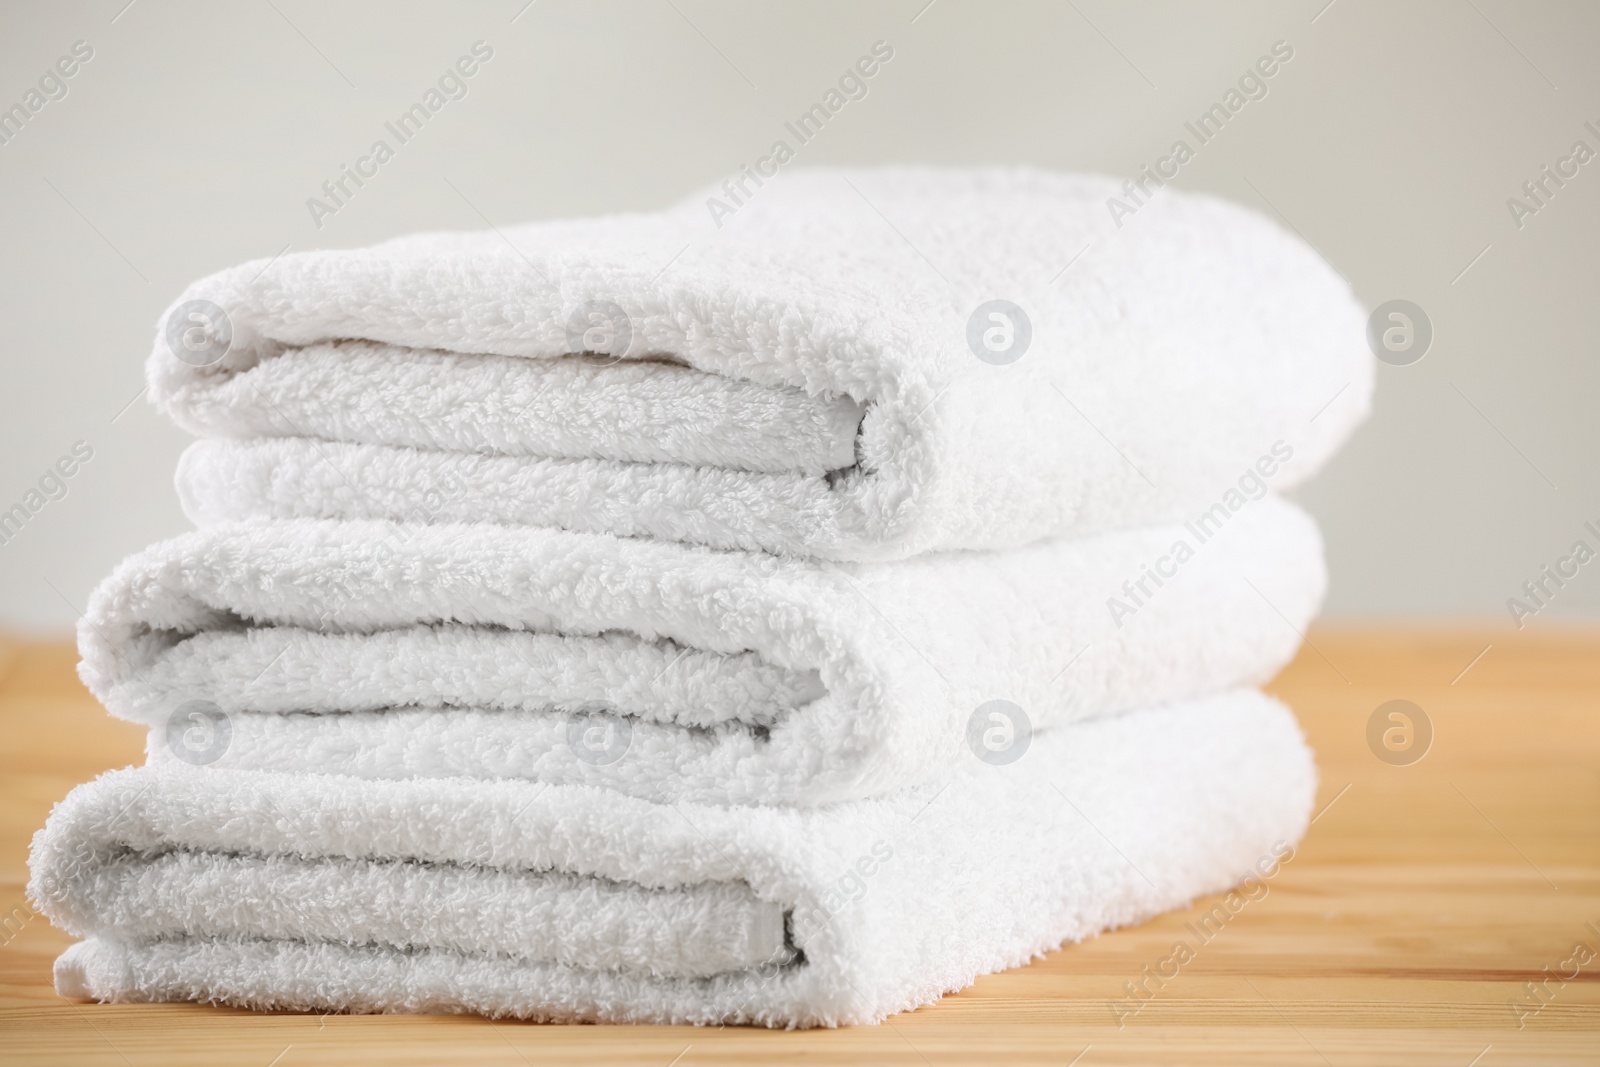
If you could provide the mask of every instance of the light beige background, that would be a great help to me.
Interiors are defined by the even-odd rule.
[[[755,159],[877,39],[892,43],[896,56],[797,162],[1020,163],[1127,175],[1158,156],[1276,40],[1291,43],[1295,57],[1178,179],[1282,215],[1338,267],[1369,307],[1400,296],[1426,308],[1437,332],[1431,352],[1410,368],[1380,367],[1375,418],[1303,498],[1325,524],[1334,574],[1331,615],[1472,616],[1511,625],[1505,600],[1572,545],[1599,516],[1595,281],[1600,277],[1600,161],[1591,163],[1518,231],[1505,204],[1522,183],[1600,125],[1600,5],[1498,1],[1179,4],[934,2],[808,3],[515,1],[443,5],[266,0],[224,3],[109,0],[0,6],[0,106],[10,106],[80,38],[95,56],[0,154],[0,510],[16,502],[77,439],[91,443],[95,456],[0,554],[0,626],[41,631],[67,627],[94,583],[128,552],[185,528],[169,480],[185,438],[137,398],[156,317],[185,284],[203,273],[283,249],[358,245],[406,232],[662,205]],[[496,50],[463,99],[450,104],[319,232],[304,202],[480,38]],[[1531,625],[1600,610],[1600,561],[1581,570]]]

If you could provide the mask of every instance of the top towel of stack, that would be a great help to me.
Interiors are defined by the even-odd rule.
[[[1106,210],[1111,181],[1026,171],[800,170],[765,184],[716,227],[700,195],[662,213],[545,223],[472,234],[426,234],[358,250],[296,253],[223,271],[191,286],[165,317],[148,369],[155,402],[200,437],[179,464],[179,496],[196,523],[294,517],[526,524],[849,561],[885,561],[941,549],[984,549],[1193,517],[1231,488],[1286,490],[1316,471],[1367,413],[1373,364],[1360,345],[1362,315],[1344,282],[1308,247],[1260,215],[1205,196],[1164,189],[1120,224]]]

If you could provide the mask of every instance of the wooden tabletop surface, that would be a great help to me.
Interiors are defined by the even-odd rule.
[[[1319,814],[1294,860],[1169,982],[1120,1020],[1109,1005],[1125,996],[1124,983],[1167,956],[1188,922],[1213,901],[1055,953],[1032,966],[982,978],[968,990],[875,1027],[787,1033],[765,1030],[533,1025],[476,1018],[260,1014],[190,1005],[116,1006],[64,1001],[50,987],[51,962],[70,940],[28,909],[23,889],[27,843],[54,803],[96,772],[140,759],[140,733],[105,716],[74,678],[74,652],[63,643],[0,646],[0,1063],[163,1065],[212,1064],[284,1067],[315,1063],[636,1064],[658,1067],[758,1062],[1137,1064],[1402,1064],[1489,1067],[1526,1063],[1600,1064],[1600,632],[1396,631],[1322,630],[1272,688],[1296,708],[1321,762]],[[1410,700],[1432,725],[1432,742],[1420,760],[1420,719],[1407,752],[1404,728],[1369,747],[1369,723],[1380,704]]]

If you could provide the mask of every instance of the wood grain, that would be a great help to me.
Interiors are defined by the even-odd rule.
[[[1321,762],[1320,814],[1294,860],[1172,979],[1119,1024],[1111,1007],[1145,965],[1159,962],[1210,902],[1049,955],[1033,966],[983,978],[970,989],[876,1027],[793,1033],[760,1030],[530,1025],[470,1018],[257,1014],[187,1005],[107,1006],[63,1001],[50,988],[50,964],[69,939],[26,911],[26,844],[49,810],[76,782],[140,758],[140,732],[106,718],[75,680],[71,648],[55,643],[0,647],[0,913],[12,916],[0,944],[0,1062],[54,1064],[336,1064],[464,1062],[675,1065],[770,1062],[1146,1064],[1429,1064],[1483,1067],[1532,1062],[1600,1063],[1600,956],[1534,1001],[1525,987],[1561,968],[1578,942],[1600,947],[1600,633],[1321,630],[1274,686],[1298,711]],[[1380,703],[1399,697],[1423,707],[1436,732],[1427,756],[1408,766],[1388,766],[1367,748],[1367,719]]]

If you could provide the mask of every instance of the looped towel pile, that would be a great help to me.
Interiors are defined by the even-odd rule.
[[[1373,376],[1359,307],[1316,253],[1260,216],[1209,198],[1166,189],[1119,229],[1104,211],[1110,181],[1022,171],[786,171],[716,229],[698,196],[664,212],[405,238],[363,250],[296,253],[200,280],[163,317],[148,369],[155,404],[199,439],[180,460],[177,492],[198,529],[132,555],[94,593],[80,629],[81,677],[112,714],[149,727],[148,762],[77,788],[35,838],[30,893],[50,919],[81,938],[55,967],[62,994],[116,1001],[187,1000],[298,1010],[472,1012],[532,1019],[808,1026],[874,1022],[1043,953],[1273,871],[1305,831],[1316,783],[1312,758],[1288,709],[1256,690],[1292,656],[1327,583],[1315,524],[1279,494],[1314,474],[1366,414]]]

